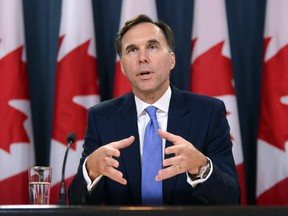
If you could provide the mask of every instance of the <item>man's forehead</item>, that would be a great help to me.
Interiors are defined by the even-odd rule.
[[[130,29],[124,34],[122,42],[123,44],[129,42],[129,43],[133,42],[131,40],[132,38],[135,42],[139,40],[143,40],[147,42],[152,41],[160,41],[164,39],[164,35],[161,29],[156,25],[152,23],[146,23],[141,23],[134,26]]]

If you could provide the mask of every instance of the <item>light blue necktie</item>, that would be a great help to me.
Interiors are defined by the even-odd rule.
[[[156,181],[155,178],[158,174],[158,172],[162,167],[162,140],[157,131],[159,127],[157,121],[156,112],[157,108],[153,106],[149,106],[144,110],[149,114],[150,120],[146,127],[144,138],[143,152],[142,159],[142,205],[162,205],[163,203],[162,198],[163,200],[162,189],[162,181]]]

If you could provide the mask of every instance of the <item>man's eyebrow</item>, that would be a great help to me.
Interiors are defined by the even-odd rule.
[[[160,42],[156,39],[151,39],[146,42],[149,43],[152,44],[150,43],[155,44],[160,44]],[[125,49],[126,51],[130,49],[135,47],[135,45],[134,44],[130,44],[126,46]]]
[[[151,39],[147,41],[149,42],[148,43],[160,44],[160,42],[156,39]]]
[[[128,49],[132,48],[136,46],[134,44],[130,44],[126,46],[125,49],[126,50],[130,50]]]

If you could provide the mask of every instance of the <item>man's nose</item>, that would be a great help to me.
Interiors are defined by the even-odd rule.
[[[149,63],[149,59],[146,51],[140,51],[139,54],[139,63],[143,63],[141,64],[145,63]]]

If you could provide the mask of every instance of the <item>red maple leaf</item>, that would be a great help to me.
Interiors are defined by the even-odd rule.
[[[66,143],[66,135],[72,131],[76,133],[78,139],[84,139],[84,136],[86,127],[88,110],[83,107],[73,102],[73,97],[78,96],[99,95],[98,79],[96,66],[97,64],[95,57],[88,55],[88,48],[91,40],[88,41],[80,45],[65,56],[61,60],[57,65],[56,83],[54,111],[54,117],[52,134],[52,138],[62,143]],[[59,38],[61,43],[63,38]]]
[[[198,38],[194,38],[193,40],[192,38],[191,47],[191,53],[190,53],[192,57],[192,52],[194,49],[197,39]]]
[[[191,68],[192,73],[191,76],[191,90],[196,93],[202,94],[215,97],[230,94],[235,95],[234,87],[232,85],[232,79],[233,81],[231,69],[232,67],[230,59],[222,55],[222,49],[225,42],[220,42],[201,55],[192,63]],[[192,51],[194,47],[198,39],[194,39],[192,42]],[[227,111],[226,116],[232,113]],[[231,140],[233,140],[233,136],[230,134]]]
[[[226,117],[227,117],[232,114],[231,112],[227,111],[226,112]],[[232,135],[233,134],[230,134],[230,138],[233,142],[234,138]]]
[[[285,151],[285,143],[288,139],[288,106],[280,102],[282,97],[288,95],[288,63],[287,59],[288,53],[288,44],[278,51],[276,55],[274,56],[266,62],[264,62],[263,69],[262,78],[261,101],[260,119],[259,134],[259,138],[267,142],[284,151]],[[265,53],[271,38],[268,38],[264,40]]]
[[[114,86],[114,90],[113,97],[117,97],[129,92],[132,90],[132,86],[131,85],[125,76],[122,72],[120,61],[117,61],[116,64],[115,71]]]
[[[263,193],[257,198],[257,204],[262,205],[284,205],[288,205],[287,195],[288,185],[288,178],[286,178],[267,190]]]
[[[226,95],[235,95],[235,90],[233,84],[232,64],[230,58],[223,56],[222,52],[224,41],[222,41],[215,45],[205,52],[199,56],[194,60],[191,65],[191,69],[190,88],[193,92],[210,96],[215,97]],[[244,165],[244,163],[237,164],[237,171],[239,178],[240,185],[242,192],[246,191],[246,187],[244,179]],[[241,204],[247,204],[245,192],[241,198]],[[194,49],[197,39],[192,40],[192,50]],[[227,111],[226,116],[232,115],[231,111]],[[230,139],[234,141],[234,137],[230,133]]]
[[[232,81],[233,79],[231,69],[232,68],[230,59],[222,55],[222,49],[225,42],[222,41],[211,48],[207,51],[201,55],[192,63],[191,67],[191,71],[190,88],[193,92],[207,95],[212,96],[226,95],[229,94],[235,95],[234,89],[232,85]],[[195,40],[192,41],[192,48],[196,44]]]
[[[9,105],[9,101],[14,100],[21,99],[28,100],[28,80],[26,67],[26,63],[22,61],[23,45],[15,50],[3,57],[0,61],[0,93],[0,116],[1,122],[0,126],[1,138],[0,148],[9,153],[11,144],[19,142],[24,143],[29,143],[29,139],[23,124],[27,117],[25,114],[14,108]]]

